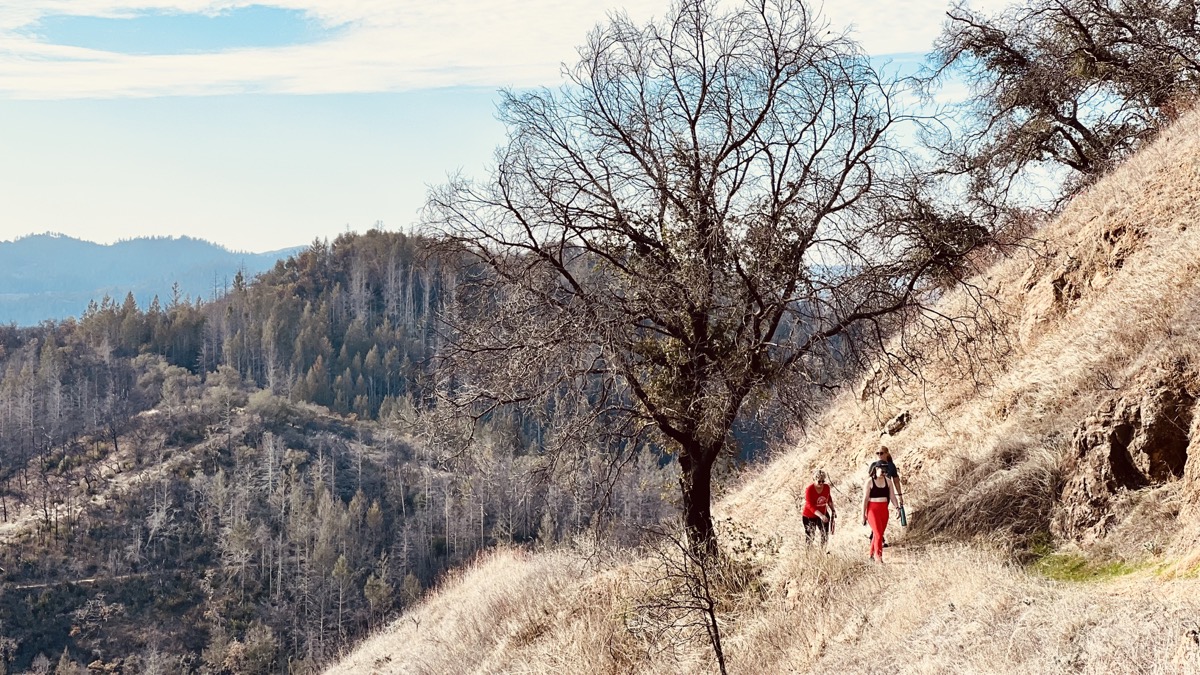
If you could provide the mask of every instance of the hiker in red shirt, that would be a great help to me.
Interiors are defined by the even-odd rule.
[[[819,533],[820,542],[823,547],[827,545],[832,520],[836,517],[830,486],[826,481],[826,473],[819,469],[814,474],[814,483],[807,486],[805,492],[802,519],[805,531],[806,543],[810,545]]]

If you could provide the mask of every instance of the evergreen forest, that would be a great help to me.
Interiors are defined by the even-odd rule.
[[[223,296],[203,304],[175,297],[140,308],[133,297],[95,304],[77,320],[0,329],[0,551],[0,671],[14,672],[82,669],[146,673],[202,672],[225,673],[314,672],[382,622],[418,599],[446,573],[495,543],[541,546],[583,535],[632,539],[670,511],[668,472],[655,451],[631,451],[616,464],[582,446],[574,453],[542,453],[545,431],[556,422],[554,410],[469,417],[442,413],[438,387],[451,386],[438,371],[439,329],[435,320],[462,273],[417,237],[374,230],[316,243],[253,280],[238,276]]]

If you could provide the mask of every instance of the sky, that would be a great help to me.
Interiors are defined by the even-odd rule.
[[[562,64],[572,62],[587,32],[613,11],[625,11],[638,22],[667,13],[668,0],[85,0],[0,0],[0,241],[45,231],[103,243],[140,236],[194,236],[244,251],[271,251],[374,227],[409,231],[417,220],[428,189],[455,173],[483,178],[505,131],[495,119],[497,89],[559,85]],[[930,48],[949,3],[939,0],[839,0],[822,8],[833,30],[849,30],[872,56],[914,60]],[[976,0],[971,6],[989,11],[1002,5],[1001,0]]]

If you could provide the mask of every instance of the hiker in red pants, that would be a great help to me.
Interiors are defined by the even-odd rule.
[[[895,493],[885,472],[880,466],[873,465],[870,470],[870,477],[864,486],[863,507],[863,519],[864,525],[869,525],[872,531],[870,550],[870,558],[882,563],[884,535],[889,519],[889,502],[899,507]]]
[[[900,508],[904,506],[904,497],[900,479],[898,469],[888,447],[881,445],[875,454],[877,458],[871,465],[871,468],[878,466],[883,472],[885,476],[890,480],[891,486],[895,492],[896,500]]]
[[[875,454],[877,459],[869,466],[868,473],[878,468],[889,481],[890,486],[894,493],[895,500],[900,514],[901,525],[908,526],[903,513],[904,505],[904,492],[901,485],[898,469],[887,446],[881,445]],[[889,546],[885,539],[883,547]]]

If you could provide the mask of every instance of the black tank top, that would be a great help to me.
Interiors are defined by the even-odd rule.
[[[869,492],[868,498],[882,498],[886,499],[890,497],[890,486],[886,484],[884,486],[880,487],[875,484],[873,479],[871,485]]]

